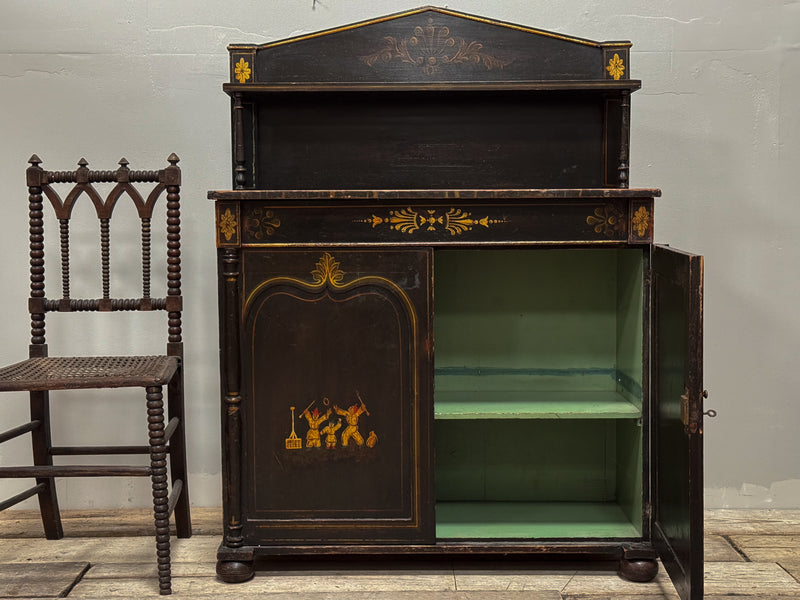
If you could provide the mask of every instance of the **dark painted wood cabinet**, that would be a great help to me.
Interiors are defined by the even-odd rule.
[[[660,556],[683,599],[702,599],[702,258],[653,244],[655,189],[628,188],[630,94],[641,85],[630,77],[629,42],[595,42],[436,8],[426,8],[259,46],[231,45],[230,82],[222,87],[231,96],[233,190],[208,192],[215,202],[219,276],[225,537],[218,553],[218,572],[225,582],[250,578],[256,557],[274,555],[538,555],[619,560],[621,575],[637,581],[654,577]]]

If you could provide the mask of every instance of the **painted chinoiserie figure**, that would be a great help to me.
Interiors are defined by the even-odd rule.
[[[267,44],[230,46],[230,81],[222,87],[231,96],[233,190],[208,192],[215,203],[219,274],[225,534],[218,553],[218,572],[225,582],[249,579],[258,556],[294,554],[401,555],[405,554],[555,556],[618,560],[622,576],[639,582],[655,577],[659,556],[684,600],[702,598],[702,258],[653,244],[653,207],[660,190],[629,188],[630,94],[641,86],[631,78],[630,42],[597,42],[430,7]]]

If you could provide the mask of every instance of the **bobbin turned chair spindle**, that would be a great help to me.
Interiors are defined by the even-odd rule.
[[[0,433],[0,443],[31,432],[34,465],[0,467],[0,478],[36,478],[35,486],[0,503],[1,511],[35,495],[38,499],[46,538],[55,540],[63,536],[54,477],[149,476],[152,484],[160,594],[171,594],[169,518],[174,511],[177,537],[191,537],[191,530],[185,452],[181,313],[180,214],[180,194],[181,174],[176,154],[171,154],[166,168],[156,171],[131,171],[124,157],[115,171],[91,171],[83,158],[75,171],[45,171],[38,156],[32,155],[27,173],[30,217],[30,288],[31,340],[28,359],[0,369],[0,391],[29,391],[31,415],[30,422]],[[49,410],[49,390],[115,388],[140,386],[145,392],[147,413],[140,423],[147,426],[149,446],[52,446]],[[167,311],[168,335],[165,355],[149,356],[50,357],[45,339],[45,315],[50,312],[95,311],[157,311]],[[124,195],[133,201],[141,222],[142,298],[123,299],[110,296],[110,221],[116,204]],[[102,299],[73,299],[70,294],[70,220],[75,202],[84,194],[92,202],[100,225]],[[151,221],[155,204],[166,191],[167,290],[164,298],[151,298]],[[45,196],[53,208],[59,223],[62,290],[58,300],[45,296],[44,212]],[[118,454],[149,454],[149,466],[117,466],[53,465],[54,455],[113,455]],[[94,183],[116,184],[104,199]],[[56,192],[57,184],[71,184],[64,199]],[[165,426],[163,388],[167,386],[167,422]],[[170,493],[167,473],[168,459],[172,485]]]

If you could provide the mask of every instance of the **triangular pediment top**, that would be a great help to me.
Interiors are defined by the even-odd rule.
[[[402,19],[428,12],[446,15],[491,26],[495,26],[583,45],[599,48],[606,46],[631,46],[630,41],[596,41],[555,32],[526,26],[434,6],[424,6],[418,8],[391,14],[346,25],[256,45],[257,48],[262,49],[293,43],[357,29],[380,23]],[[240,45],[232,44],[228,49],[250,47],[254,45]]]
[[[231,84],[291,85],[317,83],[394,84],[436,84],[452,82],[543,82],[629,80],[628,62],[630,42],[600,42],[432,6],[418,8],[320,31],[257,45],[230,45],[231,63]]]

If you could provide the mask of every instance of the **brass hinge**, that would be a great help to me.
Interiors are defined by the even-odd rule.
[[[690,430],[689,429],[689,392],[688,387],[685,386],[684,390],[684,394],[681,395],[681,402],[680,406],[681,420],[686,431]]]
[[[702,409],[695,411],[695,417],[692,419],[692,411],[690,410],[689,389],[685,385],[684,390],[684,394],[681,395],[681,406],[680,410],[681,414],[681,418],[684,428],[687,433],[696,433],[699,429],[699,420],[704,414],[712,418],[716,416],[716,411],[711,410],[703,414]],[[703,399],[708,397],[708,392],[704,389],[701,395]],[[702,400],[698,399],[699,406],[702,406]]]

